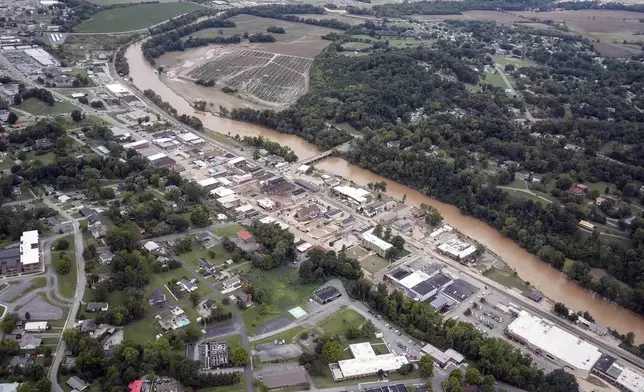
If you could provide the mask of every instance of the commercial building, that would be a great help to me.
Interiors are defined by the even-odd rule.
[[[47,330],[49,326],[47,321],[43,321],[41,322],[29,322],[25,323],[24,328],[25,332],[43,332]]]
[[[140,149],[149,147],[149,142],[146,140],[138,140],[138,141],[127,143],[123,145],[124,149]]]
[[[622,391],[627,392],[644,392],[644,376],[633,371],[617,363],[616,358],[603,354],[592,369],[592,373],[609,382]]]
[[[20,260],[24,273],[39,271],[41,266],[40,259],[39,236],[37,229],[31,231],[23,232],[20,238]]]
[[[448,349],[443,351],[434,346],[430,344],[426,344],[421,350],[432,358],[436,364],[443,368],[444,368],[450,365],[458,366],[464,362],[465,358],[463,355],[452,349]]]
[[[262,198],[264,199],[259,199],[257,200],[257,204],[261,207],[266,210],[272,210],[275,204],[274,202],[267,198]]]
[[[397,371],[401,366],[410,363],[405,356],[393,354],[376,355],[370,343],[366,342],[349,345],[349,348],[353,356],[353,359],[337,361],[339,363],[330,364],[329,366],[335,381],[365,377],[375,375],[381,370],[386,372],[393,371]]]
[[[393,248],[393,245],[381,239],[373,234],[373,228],[361,234],[360,239],[362,246],[377,253],[380,257],[385,257],[389,249]]]
[[[217,179],[213,178],[206,178],[206,179],[198,181],[197,182],[198,185],[202,187],[205,191],[209,191],[214,189],[215,188],[219,185],[219,181]]]
[[[335,193],[350,201],[351,203],[361,205],[367,203],[371,194],[366,190],[349,186],[337,186],[332,189]]]
[[[476,246],[464,242],[457,239],[453,239],[438,246],[438,251],[448,256],[453,259],[460,261],[465,261],[472,258],[475,254],[477,250]]]
[[[419,301],[424,301],[436,295],[439,291],[454,282],[451,276],[441,273],[440,270],[435,270],[428,273],[419,270],[411,272],[401,269],[399,269],[385,276],[397,287],[411,297]]]
[[[572,371],[581,374],[587,374],[593,367],[602,355],[596,346],[555,326],[552,322],[539,318],[525,311],[521,311],[518,316],[506,329],[507,335],[525,345],[537,354],[545,357]]]
[[[204,364],[204,369],[214,369],[230,365],[229,354],[229,349],[227,343],[223,342],[207,342],[199,345],[199,354]]]
[[[295,390],[310,389],[310,384],[308,380],[306,371],[301,367],[297,367],[295,368],[291,368],[271,370],[263,372],[262,377],[262,383],[270,390],[292,389]]]
[[[333,301],[341,296],[341,293],[333,286],[323,286],[315,291],[312,295],[312,298],[316,301],[321,304],[325,304]]]
[[[21,252],[19,246],[14,246],[12,247],[0,249],[0,267],[3,275],[19,273],[20,269],[20,264]]]
[[[24,53],[31,57],[43,66],[50,66],[59,65],[58,61],[42,48],[33,48],[24,50]]]

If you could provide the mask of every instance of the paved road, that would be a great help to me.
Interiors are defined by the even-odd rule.
[[[495,63],[495,67],[504,81],[506,85],[512,92],[512,93],[518,97],[520,96],[520,94],[516,92],[516,91],[508,79],[500,65],[496,64]],[[534,118],[526,106],[526,118],[531,122],[535,122]]]
[[[63,217],[72,222],[75,241],[75,247],[77,266],[77,285],[74,299],[69,311],[68,316],[62,330],[69,328],[75,322],[75,318],[85,291],[86,285],[85,264],[83,256],[83,238],[79,223],[71,216],[66,212],[46,198],[44,200],[49,207],[58,211]],[[49,378],[52,384],[52,389],[56,392],[64,392],[58,383],[57,376],[58,370],[62,361],[66,347],[64,342],[61,338],[55,351],[53,360],[49,370]]]

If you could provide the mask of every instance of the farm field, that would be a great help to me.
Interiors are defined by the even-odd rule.
[[[485,74],[485,78],[484,82],[504,89],[507,88],[507,87],[501,75],[499,74]]]
[[[342,48],[346,50],[361,50],[363,49],[370,48],[372,45],[368,43],[356,42],[347,42],[342,44]]]
[[[89,0],[89,2],[95,4],[103,6],[107,6],[117,4],[131,4],[147,2],[144,0]],[[174,2],[177,0],[158,0],[159,3],[163,3]]]
[[[187,72],[186,76],[194,80],[214,80],[219,88],[227,86],[236,90],[252,99],[272,104],[287,105],[294,103],[301,95],[305,94],[308,88],[308,71],[313,60],[309,58],[283,55],[260,51],[237,48],[219,47],[212,49],[213,57],[209,62]]]
[[[245,31],[249,34],[258,33],[266,33],[266,29],[270,26],[278,26],[282,27],[286,30],[286,34],[272,34],[275,38],[277,42],[256,44],[259,49],[268,52],[312,58],[321,52],[331,41],[322,40],[321,36],[325,35],[333,31],[340,32],[337,30],[318,26],[267,18],[258,17],[250,15],[239,15],[228,19],[235,23],[237,27],[231,28],[221,28],[205,29],[195,33],[194,36],[213,36],[220,35],[219,31],[223,32],[222,36],[231,36],[237,34],[242,35]],[[189,56],[188,59],[193,60]]]
[[[536,65],[531,61],[523,59],[516,58],[508,56],[492,56],[494,62],[502,66],[509,65],[513,65],[516,67],[528,67]]]
[[[578,11],[555,11],[535,13],[531,11],[519,12],[518,14],[530,18],[536,18],[540,20],[550,20],[561,23],[565,23],[572,33],[577,33],[587,38],[601,41],[594,43],[595,49],[605,56],[612,57],[630,56],[634,52],[640,52],[622,44],[624,40],[631,41],[641,41],[637,33],[642,31],[642,24],[638,21],[642,18],[640,13],[624,11],[602,10],[580,10]]]
[[[364,19],[350,16],[342,14],[331,13],[327,14],[301,14],[295,15],[304,19],[327,20],[335,19],[352,25],[356,25],[364,23]]]
[[[202,8],[201,6],[193,3],[160,3],[158,4],[139,4],[126,7],[116,8],[104,10],[97,13],[91,18],[83,22],[74,28],[74,32],[91,33],[101,33],[122,32],[138,30],[144,29],[182,14]]]

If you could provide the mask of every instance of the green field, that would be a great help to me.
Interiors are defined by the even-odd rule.
[[[497,73],[498,74],[485,74],[485,79],[484,81],[494,86],[496,86],[504,89],[508,87],[507,86],[501,75]]]
[[[525,192],[524,192],[517,190],[503,189],[503,191],[516,197],[534,201],[543,204],[548,204],[548,202],[532,194]]]
[[[77,109],[77,107],[70,103],[66,102],[55,102],[55,106],[50,106],[43,102],[35,98],[29,98],[21,103],[17,108],[24,111],[34,115],[41,115],[41,116],[67,113],[71,113],[75,109]]]
[[[372,44],[359,42],[347,42],[342,44],[342,48],[346,50],[360,50],[364,49],[369,48],[373,45]]]
[[[528,67],[536,65],[530,61],[522,59],[519,59],[507,56],[492,56],[494,62],[502,66],[509,65],[514,65],[517,67]]]
[[[335,313],[330,317],[316,325],[323,330],[325,334],[328,334],[332,336],[339,335],[343,335],[351,324],[359,328],[365,321],[365,317],[351,309],[345,308]]]
[[[529,288],[529,285],[525,282],[517,275],[515,275],[515,272],[508,267],[499,268],[493,267],[483,274],[483,275],[506,287],[511,288],[516,288],[520,290],[525,290]]]
[[[99,33],[122,32],[146,29],[147,28],[183,14],[203,8],[195,3],[156,3],[154,4],[139,4],[127,7],[109,9],[101,11],[93,15],[90,19],[83,22],[74,28],[74,32],[93,33]]]
[[[46,165],[51,163],[55,160],[56,154],[52,152],[49,152],[45,154],[40,155],[36,155],[34,151],[31,151],[26,154],[26,161],[34,161],[39,160],[42,164]]]
[[[299,278],[297,270],[286,267],[282,267],[266,271],[257,269],[252,269],[248,275],[248,277],[255,289],[262,288],[268,295],[267,305],[263,307],[265,311],[264,314],[260,314],[260,306],[254,306],[244,312],[243,316],[249,335],[253,335],[258,327],[267,322],[284,314],[288,314],[288,310],[305,304],[314,290],[320,286],[316,284],[301,284]]]

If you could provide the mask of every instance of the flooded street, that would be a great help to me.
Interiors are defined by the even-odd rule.
[[[348,179],[360,185],[365,185],[370,182],[385,181],[388,185],[386,194],[400,200],[405,194],[408,203],[418,207],[422,203],[435,206],[449,224],[465,234],[477,240],[499,256],[512,268],[516,270],[521,278],[529,282],[554,301],[563,303],[575,310],[588,310],[600,326],[608,326],[623,333],[631,331],[636,334],[638,342],[644,341],[644,318],[629,311],[603,301],[600,297],[567,280],[563,274],[531,254],[484,222],[462,214],[456,207],[436,201],[419,192],[351,164],[339,158],[329,158],[317,163],[316,167]],[[298,137],[275,132],[258,126],[219,117],[209,113],[195,112],[188,102],[163,83],[153,69],[144,59],[141,53],[141,46],[138,42],[127,49],[126,54],[134,84],[139,90],[152,89],[180,113],[192,114],[200,118],[205,128],[225,135],[256,136],[260,135],[289,147],[302,159],[316,155],[319,151],[315,146]]]

